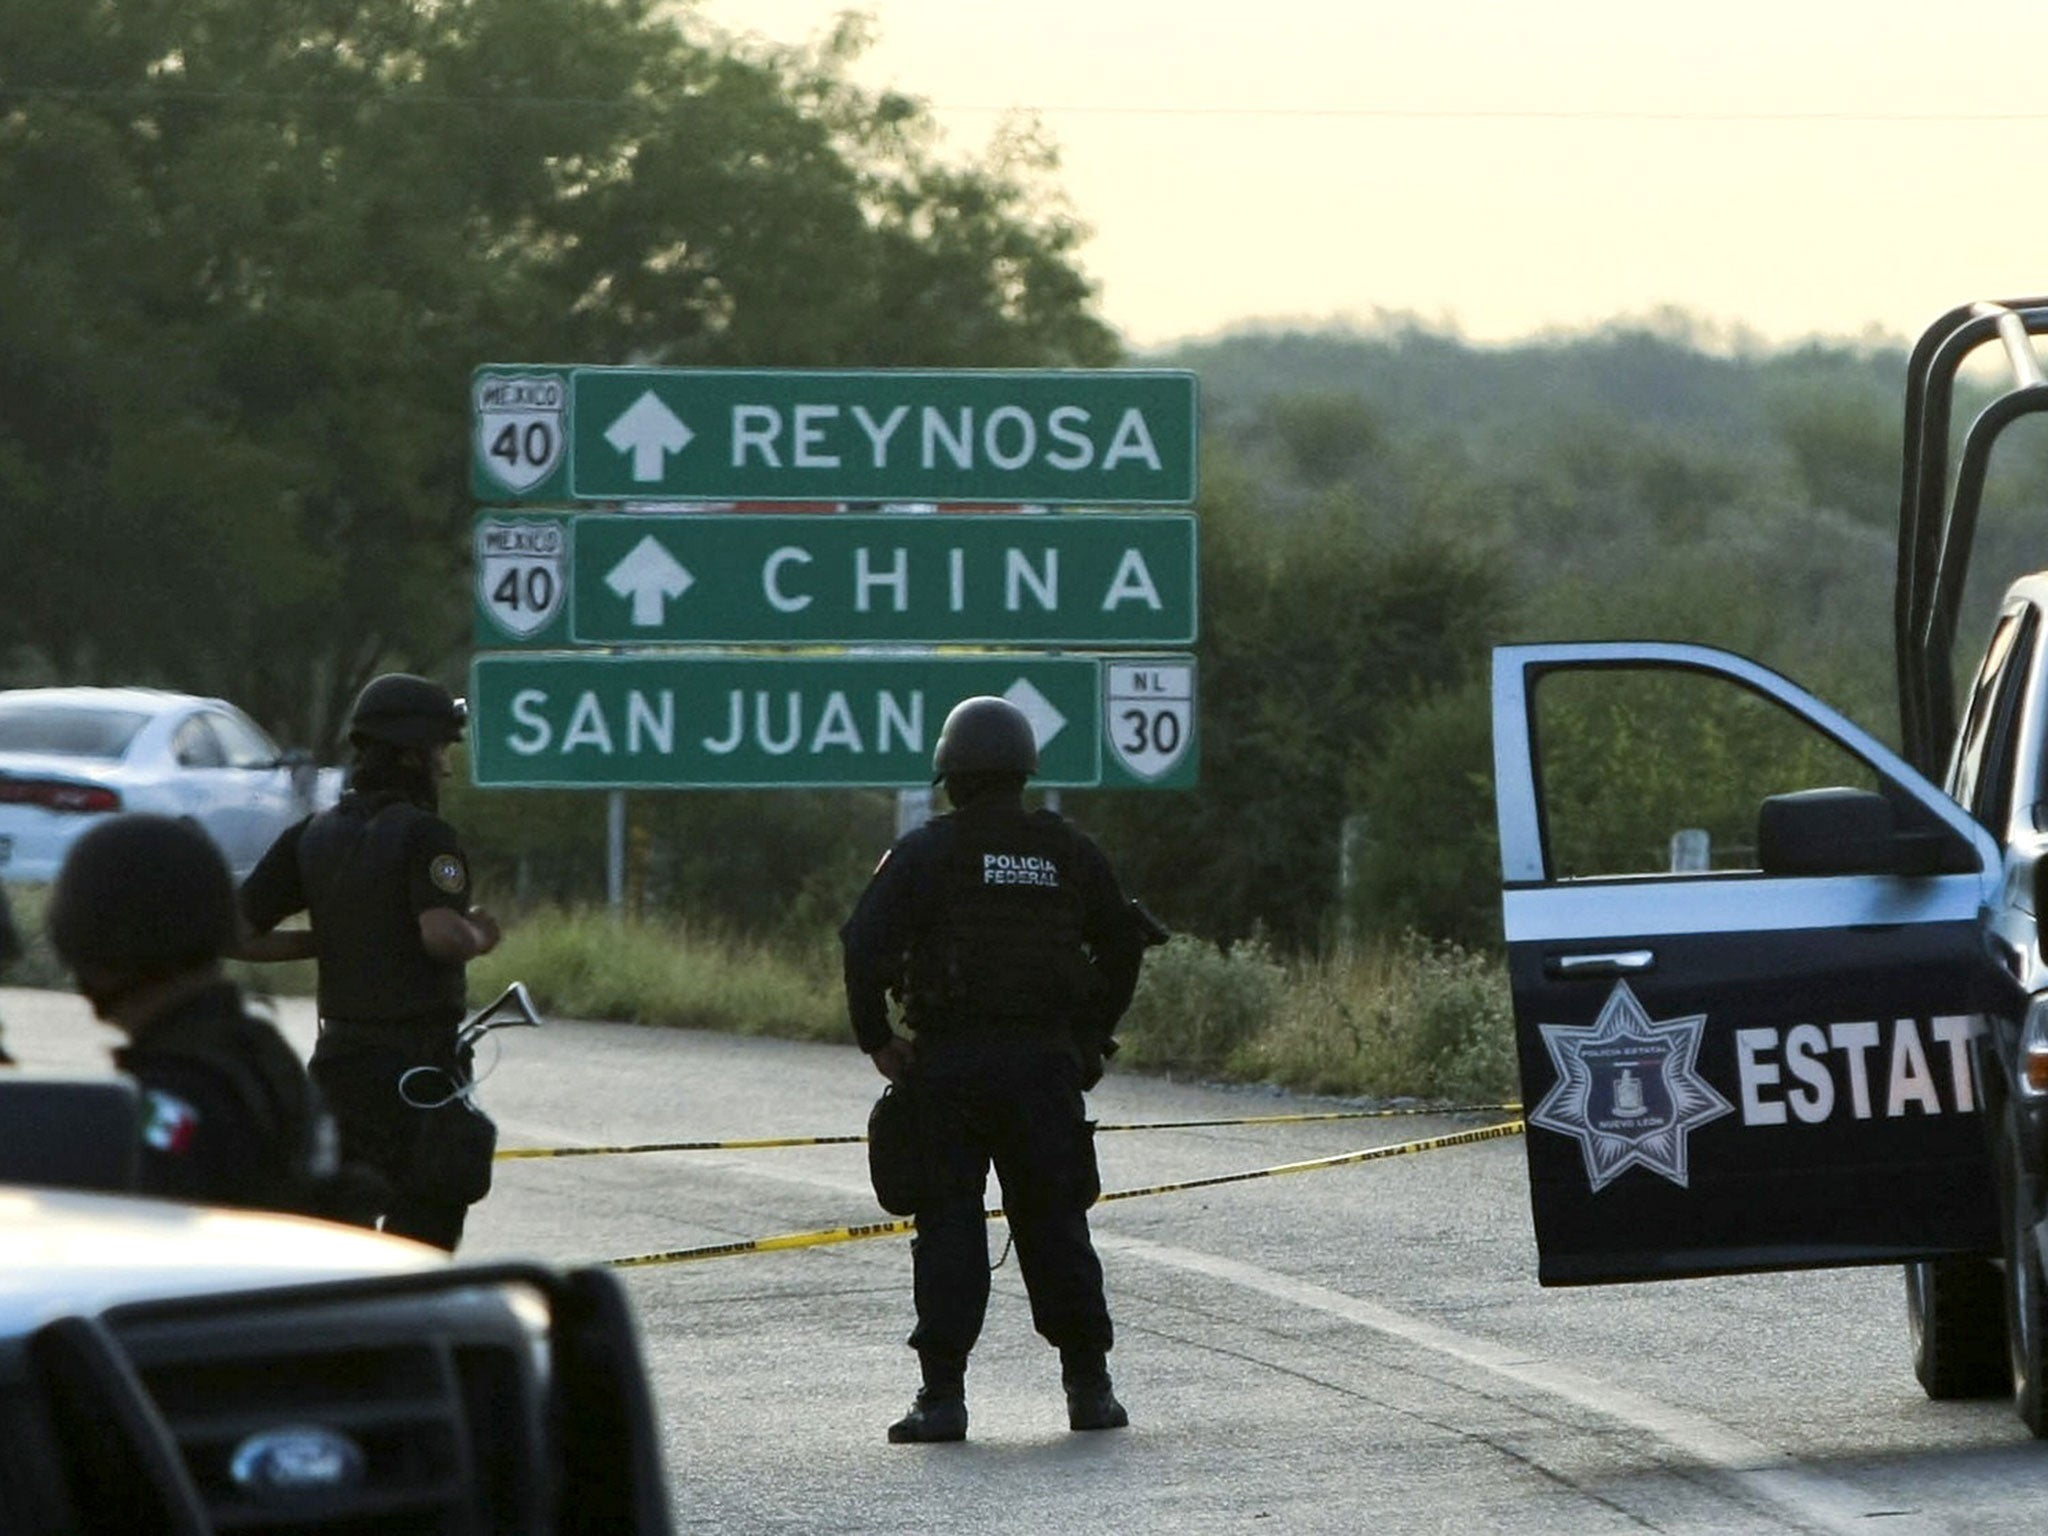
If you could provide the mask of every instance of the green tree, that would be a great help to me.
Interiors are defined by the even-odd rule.
[[[1499,943],[1500,872],[1493,795],[1490,695],[1486,681],[1478,679],[1421,695],[1394,711],[1377,749],[1360,753],[1348,779],[1349,800],[1359,821],[1353,844],[1352,884],[1343,897],[1347,936],[1355,942],[1396,938],[1410,931],[1473,946]]]
[[[942,161],[917,103],[858,90],[845,74],[863,39],[850,23],[813,49],[749,50],[676,21],[649,0],[79,0],[0,0],[0,541],[0,653],[32,652],[37,669],[66,679],[157,682],[230,693],[287,736],[326,745],[350,694],[371,671],[394,664],[452,674],[469,629],[466,378],[477,362],[526,358],[706,364],[1095,364],[1117,354],[1072,256],[1081,233],[1053,194],[1051,152],[1022,131],[975,164]]]
[[[1896,396],[1871,387],[1852,391],[1831,385],[1777,391],[1779,432],[1791,454],[1803,496],[1812,506],[1836,510],[1888,531],[1896,526],[1900,486],[1900,403]]]
[[[1471,943],[1496,939],[1499,878],[1491,791],[1490,708],[1479,666],[1491,639],[1676,638],[1722,645],[1776,666],[1882,733],[1893,719],[1890,636],[1893,535],[1887,511],[1869,505],[1897,477],[1896,403],[1903,357],[1879,347],[1817,346],[1780,354],[1721,349],[1679,324],[1480,349],[1398,319],[1363,332],[1249,334],[1194,346],[1176,359],[1201,366],[1211,459],[1245,467],[1205,501],[1204,780],[1193,835],[1167,806],[1152,812],[1147,838],[1183,848],[1238,837],[1283,851],[1284,873],[1235,852],[1222,862],[1233,878],[1173,887],[1219,935],[1240,931],[1276,882],[1306,909],[1291,920],[1258,919],[1279,936],[1321,932],[1304,911],[1329,898],[1337,860],[1323,841],[1300,834],[1293,810],[1306,798],[1321,807],[1328,835],[1346,812],[1359,817],[1346,929],[1363,939],[1411,928]],[[1475,567],[1488,578],[1469,609],[1443,604],[1430,667],[1409,669],[1389,696],[1357,687],[1338,662],[1299,672],[1270,635],[1285,632],[1304,660],[1317,638],[1339,633],[1309,580],[1291,607],[1269,599],[1304,507],[1333,578],[1358,599],[1357,626],[1384,594],[1344,552],[1440,563],[1435,582]],[[1284,681],[1261,697],[1232,669],[1244,662],[1250,672],[1335,679],[1337,696],[1371,699],[1369,708],[1331,710],[1343,747],[1258,750],[1269,742],[1316,743],[1322,718],[1292,704]],[[1576,808],[1582,836],[1602,846],[1660,846],[1670,827],[1621,825],[1621,812],[1591,794]],[[2005,514],[2038,479],[2037,462],[2016,446],[1992,490],[2001,531],[2028,525]],[[1725,845],[1755,806],[1734,794],[1716,833]],[[1705,755],[1706,772],[1733,775],[1748,754]],[[2012,540],[1987,539],[1980,558],[2004,565]],[[1231,806],[1227,829],[1207,820],[1209,800]]]
[[[1340,829],[1350,806],[1346,779],[1353,759],[1375,749],[1408,701],[1474,676],[1505,613],[1500,566],[1475,547],[1420,534],[1386,544],[1360,507],[1333,506],[1280,520],[1262,515],[1256,486],[1215,455],[1207,465],[1201,516],[1204,574],[1199,655],[1202,756],[1200,787],[1184,794],[1077,797],[1077,815],[1103,833],[1131,887],[1172,924],[1224,941],[1262,932],[1288,949],[1312,946],[1325,938],[1337,893]]]
[[[1357,480],[1375,458],[1386,453],[1385,435],[1373,410],[1354,393],[1285,394],[1272,401],[1265,412],[1269,428],[1290,472],[1311,487],[1322,488]]]

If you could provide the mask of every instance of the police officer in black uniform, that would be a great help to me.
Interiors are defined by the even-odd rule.
[[[915,1207],[914,1290],[922,1386],[909,1413],[888,1430],[892,1442],[954,1441],[966,1435],[964,1370],[983,1323],[990,1284],[983,1198],[993,1162],[1037,1329],[1059,1351],[1072,1429],[1112,1429],[1129,1423],[1106,1369],[1113,1331],[1085,1213],[1101,1191],[1083,1092],[1099,1080],[1113,1030],[1132,997],[1146,940],[1143,922],[1096,843],[1051,810],[1026,811],[1022,793],[1039,760],[1028,717],[1002,698],[976,696],[951,710],[936,747],[935,770],[954,809],[903,836],[885,856],[842,931],[849,1013],[858,1042],[884,1076],[911,1089],[920,1112],[927,1163]],[[909,1038],[891,1029],[887,999],[892,990],[902,997]]]
[[[426,1154],[430,1107],[470,1084],[469,1063],[455,1038],[466,1007],[465,965],[499,943],[499,928],[489,914],[471,906],[469,874],[455,831],[436,813],[447,748],[462,736],[467,712],[444,688],[422,677],[394,672],[374,678],[359,694],[349,721],[355,756],[348,791],[337,806],[287,828],[244,882],[239,899],[251,936],[240,951],[251,960],[317,959],[321,1026],[310,1069],[339,1119],[343,1157],[382,1171],[393,1192],[381,1212],[383,1229],[454,1251],[473,1195],[451,1186],[439,1161]],[[276,925],[300,910],[310,913],[311,930],[276,930]],[[355,1212],[366,1225],[380,1212]]]
[[[206,834],[186,820],[130,813],[100,823],[78,840],[59,873],[46,916],[50,939],[98,1015],[127,1034],[129,1043],[112,1054],[115,1066],[136,1079],[142,1091],[140,1189],[147,1194],[197,1202],[324,1214],[336,1167],[336,1133],[297,1055],[272,1024],[247,1014],[238,988],[223,976],[221,960],[237,939],[234,886],[223,859]]]

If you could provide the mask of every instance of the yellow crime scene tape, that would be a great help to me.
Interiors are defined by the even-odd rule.
[[[664,1152],[723,1150],[754,1150],[770,1148],[835,1145],[864,1143],[867,1138],[862,1133],[825,1136],[802,1136],[715,1141],[680,1141],[602,1146],[546,1147],[524,1147],[500,1149],[494,1153],[494,1160],[543,1159],[623,1155]]]
[[[682,1141],[563,1147],[523,1147],[500,1149],[494,1154],[497,1160],[547,1159],[691,1151],[744,1150],[856,1144],[867,1142],[864,1133],[723,1140]],[[1473,1113],[1520,1113],[1520,1103],[1494,1103],[1307,1113],[1211,1119],[1097,1124],[1097,1133],[1252,1126]]]
[[[1522,1135],[1526,1122],[1516,1119],[1438,1136],[1264,1168],[1102,1194],[1099,1204],[1275,1177],[1408,1155]],[[684,1263],[734,1255],[818,1247],[914,1232],[915,1218],[823,1229],[604,1260],[614,1269]],[[984,1213],[991,1218],[1002,1218],[1004,1211],[999,1206]],[[1270,1117],[1274,1120],[1330,1118],[1323,1116]],[[1228,1121],[1224,1124],[1267,1123],[1254,1121]]]
[[[1521,1113],[1522,1106],[1514,1101],[1501,1103],[1394,1107],[1363,1110],[1321,1112],[1214,1119],[1202,1119],[1097,1125],[1098,1132],[1156,1130],[1310,1123],[1315,1122],[1449,1115],[1471,1113]]]

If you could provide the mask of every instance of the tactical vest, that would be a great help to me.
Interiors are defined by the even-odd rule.
[[[1078,843],[1062,819],[1052,812],[1038,811],[997,817],[948,815],[931,822],[938,847],[924,894],[924,916],[910,946],[907,1015],[914,1029],[943,1031],[983,1023],[1049,1028],[1065,1026],[1090,994],[1094,974],[1084,947],[1082,898],[1071,873]]]
[[[438,960],[426,954],[409,894],[412,871],[408,863],[410,834],[430,814],[400,798],[352,797],[308,823],[298,848],[302,888],[312,920],[318,956],[318,1006],[323,1019],[373,1023],[456,1023],[465,1008],[464,967],[458,962]]]

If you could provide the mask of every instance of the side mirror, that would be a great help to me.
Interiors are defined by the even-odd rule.
[[[1776,875],[1831,875],[1864,874],[1921,875],[1965,871],[1975,866],[1967,847],[1945,829],[1900,832],[1893,803],[1880,793],[1843,787],[1830,787],[1767,797],[1761,805],[1758,821],[1759,864],[1765,873]]]

